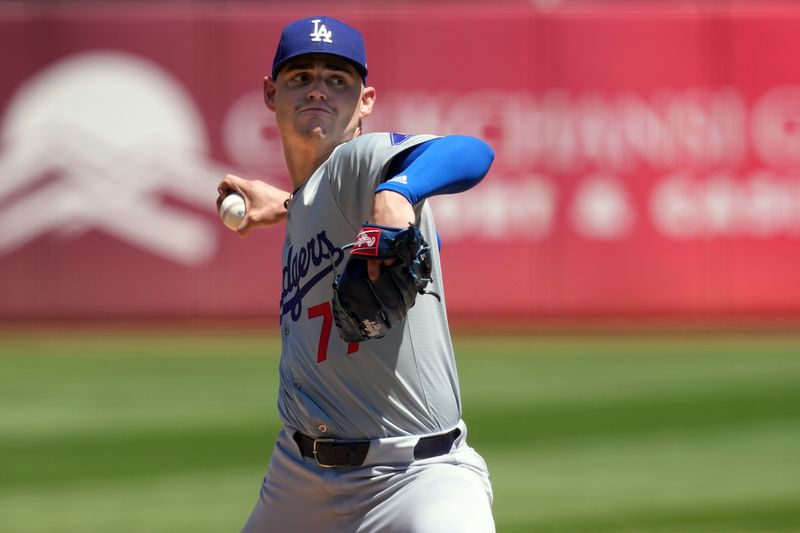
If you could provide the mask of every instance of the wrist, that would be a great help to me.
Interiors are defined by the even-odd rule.
[[[394,191],[384,190],[376,193],[374,197],[374,201],[371,215],[369,219],[370,223],[391,227],[405,227],[415,222],[416,218],[414,211],[413,206],[406,197],[401,194]]]

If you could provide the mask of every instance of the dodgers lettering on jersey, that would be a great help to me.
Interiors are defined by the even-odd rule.
[[[356,439],[434,433],[455,427],[461,415],[457,376],[444,303],[431,296],[420,295],[402,327],[392,328],[384,338],[349,344],[341,340],[334,324],[330,303],[335,275],[342,270],[348,254],[341,249],[353,242],[360,226],[369,216],[376,186],[383,180],[392,157],[407,149],[435,137],[377,133],[362,136],[338,147],[293,196],[286,219],[287,237],[283,252],[282,289],[280,304],[282,343],[278,405],[281,418],[286,425],[311,436]],[[428,202],[415,206],[419,228],[427,242],[436,242],[436,231]],[[438,249],[432,247],[433,290],[443,295]]]
[[[297,321],[300,317],[303,297],[321,280],[332,273],[334,269],[340,265],[344,257],[343,249],[334,246],[328,238],[324,230],[309,241],[296,252],[293,246],[289,246],[282,272],[281,319],[288,313],[293,321]],[[313,276],[308,277],[310,267],[322,267]]]

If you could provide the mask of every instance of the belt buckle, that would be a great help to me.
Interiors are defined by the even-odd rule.
[[[321,463],[318,457],[317,446],[318,443],[331,443],[335,442],[334,439],[314,439],[313,443],[312,452],[313,457],[319,467],[324,468],[334,468],[338,465],[333,465],[325,464]]]

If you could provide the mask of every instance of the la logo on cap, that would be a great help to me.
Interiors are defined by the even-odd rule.
[[[315,19],[311,21],[314,25],[314,31],[310,35],[311,41],[316,42],[321,42],[332,43],[332,31],[328,31],[324,23],[320,25],[321,19]]]

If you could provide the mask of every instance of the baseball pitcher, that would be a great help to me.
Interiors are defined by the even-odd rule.
[[[246,236],[253,228],[285,222],[280,319],[282,343],[278,408],[283,423],[260,494],[243,532],[383,532],[426,533],[495,531],[491,510],[492,493],[485,461],[466,443],[467,429],[461,417],[459,385],[447,319],[437,231],[426,197],[461,192],[477,184],[488,171],[495,154],[483,141],[470,137],[382,133],[362,134],[362,122],[372,111],[377,92],[368,85],[366,52],[360,32],[338,20],[322,16],[295,21],[284,28],[264,90],[265,106],[275,114],[293,187],[291,194],[259,181],[229,175],[220,183],[218,203],[232,191],[244,196],[248,211],[238,233]]]

